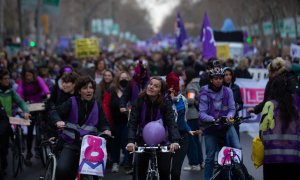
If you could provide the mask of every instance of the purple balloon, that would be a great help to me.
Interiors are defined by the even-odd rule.
[[[154,121],[147,123],[143,129],[143,136],[144,142],[148,145],[155,145],[159,144],[165,139],[165,135],[166,135],[165,129],[163,125],[157,121]]]

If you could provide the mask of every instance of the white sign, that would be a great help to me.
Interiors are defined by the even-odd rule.
[[[291,44],[290,50],[290,54],[292,58],[300,58],[300,46],[293,44]]]
[[[103,138],[95,136],[89,135],[85,135],[87,136],[84,136],[82,141],[80,158],[79,167],[79,172],[80,174],[84,174],[100,176],[104,177],[105,168],[107,159],[106,140]]]

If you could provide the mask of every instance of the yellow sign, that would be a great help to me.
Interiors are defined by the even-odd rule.
[[[229,45],[218,45],[216,46],[217,52],[217,57],[220,59],[228,59],[230,56],[230,52]]]
[[[75,54],[77,58],[94,58],[99,56],[100,51],[98,41],[97,39],[87,38],[85,39],[80,39],[76,40],[75,45]]]

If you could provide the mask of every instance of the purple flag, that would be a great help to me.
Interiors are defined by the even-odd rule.
[[[176,39],[176,47],[178,51],[180,50],[183,44],[185,39],[187,39],[187,34],[185,29],[184,24],[181,17],[179,13],[177,13],[177,17],[175,29]]]
[[[202,49],[203,58],[206,60],[210,59],[208,58],[216,57],[216,49],[214,37],[213,33],[213,29],[211,28],[210,23],[206,12],[204,18],[204,19],[201,31],[201,35]]]

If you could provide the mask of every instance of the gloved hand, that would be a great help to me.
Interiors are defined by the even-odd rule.
[[[228,122],[228,118],[225,116],[223,116],[215,120],[216,123],[220,123],[223,124]]]

